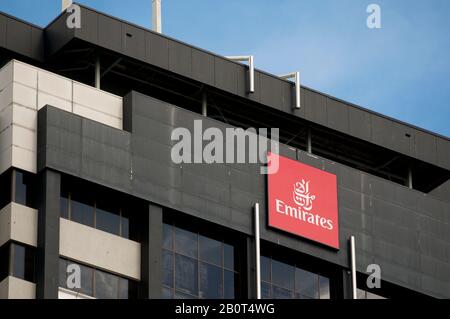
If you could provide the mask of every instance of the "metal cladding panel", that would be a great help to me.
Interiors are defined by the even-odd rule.
[[[0,47],[6,47],[7,43],[6,38],[7,40],[7,17],[1,14],[0,15]]]
[[[135,27],[125,23],[122,23],[121,31],[122,37],[122,52],[127,55],[136,59],[145,60],[146,54],[145,36],[145,32],[143,29]]]
[[[261,99],[261,103],[272,106],[273,107],[280,108],[282,103],[282,94],[281,81],[274,77],[260,72],[260,81]]]
[[[237,70],[238,66],[235,63],[220,57],[214,57],[215,73],[215,87],[223,90],[228,91],[234,94],[237,94],[237,75],[238,77]]]
[[[327,97],[303,88],[304,98],[302,99],[305,110],[305,118],[313,122],[318,123],[325,126],[327,125]]]
[[[449,202],[450,202],[450,180],[449,180],[443,184],[435,189],[428,194],[432,196],[433,196],[441,200],[443,200]]]
[[[414,144],[415,146],[413,154],[419,159],[433,164],[437,164],[437,137],[418,131],[415,134]]]
[[[438,137],[437,142],[437,164],[442,167],[444,167],[448,169],[450,169],[450,145],[449,141],[444,140]]]
[[[46,46],[45,50],[48,57],[56,53],[65,45],[73,39],[75,35],[75,29],[71,29],[67,27],[67,20],[69,14],[65,13],[60,16],[47,27],[44,32],[46,39]]]
[[[210,54],[204,52],[193,48],[192,51],[192,77],[196,80],[207,84],[213,86],[214,84],[214,57]]]
[[[261,72],[255,71],[254,74],[254,87],[255,91],[252,93],[245,92],[245,96],[246,96],[251,100],[256,102],[260,102],[261,96]],[[247,78],[246,76],[245,81],[249,81],[249,76],[247,71]],[[241,78],[240,81],[243,81]]]
[[[44,59],[45,48],[44,43],[44,31],[40,29],[36,28],[32,28],[32,32],[31,51],[31,56],[35,59],[39,61],[43,61]]]
[[[414,134],[412,129],[402,124],[397,123],[393,121],[387,120],[379,115],[371,114],[372,134],[372,142],[376,144],[396,151],[410,156],[414,156],[411,151],[414,139],[413,134]]]
[[[371,123],[371,117],[370,113],[363,111],[353,107],[348,107],[349,119],[349,134],[353,136],[357,136],[362,139],[370,141],[372,132],[371,131],[372,126]]]
[[[357,270],[364,272],[368,264],[375,263],[381,266],[384,280],[438,297],[450,297],[450,283],[445,272],[450,266],[450,203],[435,198],[382,179],[322,158],[293,150],[282,144],[280,148],[282,154],[323,170],[337,174],[341,249],[337,251],[268,227],[266,221],[266,176],[260,174],[259,164],[173,164],[169,155],[173,143],[170,138],[171,129],[180,126],[192,129],[194,120],[204,119],[199,115],[134,92],[125,98],[126,112],[131,112],[131,134],[83,119],[81,154],[83,161],[80,173],[75,171],[61,154],[72,153],[70,135],[59,133],[72,126],[69,119],[79,117],[54,109],[48,109],[53,113],[64,114],[64,116],[47,115],[46,134],[41,124],[39,136],[47,136],[47,143],[39,143],[41,148],[46,147],[46,166],[72,174],[108,186],[209,221],[251,235],[253,234],[252,207],[256,201],[261,204],[261,238],[268,241],[314,256],[344,267],[348,267],[348,239],[351,234],[357,238]],[[222,130],[227,126],[223,123],[208,119],[204,121],[204,127],[216,126]],[[422,262],[436,260],[436,269]],[[440,281],[440,285],[423,284],[426,277],[427,282]],[[133,167],[127,161],[127,151]],[[53,141],[50,135],[58,136]]]
[[[344,104],[338,101],[328,98],[327,99],[327,125],[328,127],[347,134],[349,133],[349,108]]]
[[[249,70],[247,66],[243,65],[238,65],[237,72],[237,95],[238,95],[242,97],[248,97],[250,89],[249,74]]]
[[[99,15],[98,26],[98,39],[99,45],[109,49],[118,52],[122,52],[122,40],[123,36],[122,29],[122,23],[117,20],[104,15]]]
[[[192,73],[192,52],[191,47],[174,41],[169,41],[169,70],[171,71],[187,77],[191,77]]]
[[[304,109],[302,104],[300,109],[296,109],[295,102],[296,97],[295,96],[295,86],[290,82],[282,81],[281,84],[281,91],[282,103],[280,106],[281,110],[288,113],[292,113],[298,116],[300,116],[304,115]],[[302,97],[302,89],[301,91],[301,99]]]
[[[149,63],[162,68],[167,69],[169,68],[169,40],[157,34],[148,31],[145,35],[146,54],[145,61]]]
[[[32,31],[33,27],[17,20],[9,18],[7,21],[6,35],[7,47],[10,50],[26,56],[31,58],[32,54]]]
[[[76,28],[74,33],[75,37],[82,39],[82,40],[90,42],[94,44],[98,44],[98,21],[100,14],[92,10],[82,6],[80,6],[81,10],[81,28]]]

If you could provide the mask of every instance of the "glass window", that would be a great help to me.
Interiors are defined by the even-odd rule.
[[[95,270],[95,297],[98,299],[118,299],[118,287],[119,281],[117,276],[99,270]]]
[[[198,297],[187,294],[182,293],[177,291],[176,293],[175,291],[175,295],[174,298],[177,299],[198,299],[196,298]]]
[[[165,250],[164,249],[162,258],[163,268],[163,284],[169,286],[169,287],[173,287],[173,253]]]
[[[329,278],[321,276],[319,276],[319,289],[320,299],[330,299],[330,287]]]
[[[293,292],[289,290],[280,287],[274,286],[272,286],[273,292],[273,298],[276,299],[292,299],[293,297]]]
[[[318,275],[314,273],[298,268],[296,268],[296,278],[295,276],[296,284],[296,291],[302,296],[316,299],[319,297],[318,290]]]
[[[220,240],[209,237],[168,224],[163,223],[162,246],[162,277],[163,283],[162,298],[205,298],[209,299],[230,298],[235,298],[237,294],[236,292],[238,273],[234,270],[235,264],[234,246],[225,244]]]
[[[200,235],[199,237],[200,259],[201,260],[220,266],[222,266],[222,243],[218,241],[205,237]]]
[[[60,200],[60,215],[62,218],[69,219],[69,209],[68,211],[69,205],[69,201],[67,195],[61,195]]]
[[[27,187],[24,174],[21,172],[16,170],[15,173],[15,197],[14,202],[25,206],[27,202]]]
[[[96,210],[96,217],[95,215],[96,223],[96,228],[103,231],[116,235],[120,235],[120,216],[118,212],[116,213],[102,209],[97,207]]]
[[[33,248],[20,245],[12,243],[13,264],[12,275],[17,278],[23,279],[27,281],[34,281],[34,252]]]
[[[200,297],[207,299],[218,299],[222,298],[223,285],[222,280],[222,268],[211,265],[204,263],[200,263]]]
[[[198,276],[197,261],[191,258],[185,257],[177,254],[175,261],[175,285],[177,290],[194,295],[198,295],[198,282],[197,284]]]
[[[171,250],[173,250],[173,226],[164,223],[163,226],[163,248]]]
[[[121,299],[129,299],[130,284],[129,280],[122,278],[119,277],[119,294],[118,298]]]
[[[130,239],[130,220],[128,216],[121,215],[121,235],[123,238]],[[133,239],[135,239],[134,237]]]
[[[272,260],[272,282],[276,285],[293,291],[294,289],[294,267],[290,265],[274,260]]]
[[[82,294],[94,297],[98,299],[131,299],[136,298],[137,292],[137,284],[133,281],[102,271],[70,261],[64,259],[60,259],[59,270],[59,287],[68,288],[66,279],[67,277],[67,270],[69,265],[76,265],[80,267],[81,275],[81,289],[76,288],[72,289]]]
[[[79,289],[79,292],[86,295],[91,296],[93,296],[93,269],[89,267],[82,265],[78,265],[80,266],[81,274],[81,289]],[[72,262],[68,262],[69,265]]]
[[[10,245],[6,244],[1,247],[0,248],[0,282],[9,275],[10,254]]]
[[[71,219],[72,221],[80,223],[87,226],[94,227],[94,209],[93,205],[89,205],[79,201],[75,199],[71,199]]]
[[[272,298],[271,291],[271,285],[269,283],[263,282],[261,284],[261,297],[264,299],[270,299]]]
[[[163,286],[162,293],[162,299],[173,299],[173,293],[172,289],[164,287]]]
[[[175,252],[183,254],[194,258],[198,258],[197,250],[198,242],[197,234],[193,233],[189,231],[174,227],[175,233]]]
[[[272,260],[266,257],[262,256],[260,257],[261,269],[261,280],[269,282],[271,281],[271,271],[270,260]]]
[[[224,243],[224,267],[231,270],[235,270],[235,264],[234,251],[234,247],[228,244]]]
[[[291,299],[291,298],[304,299],[330,299],[330,279],[313,272],[307,271],[289,264],[278,261],[267,257],[261,256],[262,298]]]
[[[224,270],[224,299],[234,299],[235,297],[235,283],[237,283],[236,276],[237,276],[234,272],[230,271]]]
[[[66,260],[62,259],[60,259],[59,262],[59,286],[65,288],[67,287],[67,266],[68,264]]]

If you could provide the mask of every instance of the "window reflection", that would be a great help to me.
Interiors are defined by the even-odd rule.
[[[180,228],[174,227],[175,233],[175,252],[177,252],[194,258],[198,258],[197,251],[198,241],[197,234],[188,231]]]
[[[196,260],[188,257],[182,256],[177,254],[175,260],[175,283],[177,288],[183,292],[188,293],[194,295],[198,295],[198,282],[197,284],[198,277],[197,268],[197,264]]]
[[[215,239],[165,223],[163,224],[162,245],[162,260],[163,282],[162,298],[206,298],[210,299],[227,298],[231,299],[236,297],[237,278],[238,274],[234,269],[236,263],[234,250],[234,246]]]
[[[168,251],[163,251],[162,255],[163,273],[163,284],[169,287],[173,287],[173,253]]]
[[[296,291],[301,295],[305,297],[315,299],[319,298],[318,283],[318,275],[314,273],[298,268],[296,268]]]
[[[60,259],[59,264],[59,285],[60,287],[76,291],[82,294],[99,299],[126,299],[135,298],[137,293],[137,285],[132,281],[122,277],[96,269],[64,259]],[[68,273],[68,265],[76,265],[80,267],[81,275],[81,288],[77,288],[69,287],[66,279],[75,273]]]
[[[294,290],[294,267],[290,265],[276,261],[277,260],[272,260],[272,282],[276,285],[285,288],[289,290]]]
[[[289,299],[293,298],[302,299],[330,299],[330,282],[329,278],[303,269],[268,257],[261,256],[261,292],[263,298]]]
[[[235,272],[225,270],[224,273],[224,299],[234,299],[235,297],[235,285],[238,281],[236,280],[237,274],[233,273]]]
[[[170,250],[173,250],[173,228],[171,225],[163,224],[163,248]]]
[[[199,236],[200,260],[206,261],[216,265],[222,265],[222,243],[218,241],[202,236]]]
[[[201,263],[200,266],[200,297],[207,299],[217,299],[222,298],[222,293],[223,289],[222,284],[222,269],[218,267],[209,264]]]
[[[94,199],[86,195],[83,197],[82,192],[76,193],[69,192],[63,187],[60,197],[60,216],[63,218],[119,236],[129,239],[134,240],[138,239],[138,234],[139,228],[136,224],[135,215],[120,207],[122,204],[119,200],[108,198],[109,202],[105,200],[106,192],[98,192],[100,199]]]
[[[0,281],[1,281],[8,276],[13,276],[17,278],[32,282],[34,282],[35,278],[35,248],[21,244],[10,242],[0,247]]]
[[[114,213],[104,210],[105,209],[96,208],[96,228],[103,231],[111,233],[111,234],[120,235],[120,217],[118,213]]]
[[[94,207],[91,205],[86,204],[72,198],[71,203],[71,220],[82,224],[88,226],[93,227],[94,225]]]
[[[118,277],[114,275],[106,273],[102,271],[96,270],[95,273],[95,283],[96,281],[95,292],[96,298],[101,299],[114,299],[118,298]]]

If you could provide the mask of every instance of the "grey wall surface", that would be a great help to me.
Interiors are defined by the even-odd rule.
[[[140,27],[82,6],[82,29],[68,30],[65,24],[67,18],[64,14],[48,27],[46,32],[49,44],[48,55],[54,54],[64,45],[76,38],[161,68],[192,80],[198,81],[231,94],[257,102],[263,105],[313,122],[335,130],[438,166],[450,170],[450,140],[373,112],[304,87],[301,93],[302,107],[298,110],[293,108],[293,84],[258,69],[255,73],[255,94],[249,94],[247,88],[248,68],[242,64],[233,62],[223,57],[192,46]]]
[[[225,124],[134,92],[125,97],[124,104],[124,128],[131,132],[117,130],[51,107],[39,111],[39,132],[40,140],[38,153],[39,169],[51,168],[89,180],[133,195],[164,206],[252,235],[252,208],[255,202],[261,203],[261,237],[265,240],[320,258],[348,268],[348,237],[355,234],[357,242],[357,268],[364,273],[368,264],[377,263],[382,267],[382,279],[438,297],[450,297],[450,203],[348,167],[281,145],[281,154],[319,168],[336,174],[338,178],[338,192],[341,250],[335,251],[312,242],[267,228],[266,201],[266,176],[259,174],[259,164],[190,164],[174,165],[171,159],[171,132],[174,127],[192,128],[194,119],[203,119],[203,128],[211,127],[226,128]]]
[[[0,12],[0,48],[5,48],[9,50],[20,54],[26,57],[42,62],[44,59],[44,30],[40,28]]]
[[[430,195],[435,197],[444,201],[450,202],[450,180],[447,181],[440,186],[435,189],[429,193]]]

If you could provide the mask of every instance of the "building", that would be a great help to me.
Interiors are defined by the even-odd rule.
[[[64,12],[44,29],[0,12],[0,177],[0,298],[253,298],[257,297],[254,215],[255,204],[259,203],[261,288],[263,298],[352,298],[350,235],[355,237],[358,294],[360,298],[450,297],[450,142],[448,138],[384,116],[305,87],[301,87],[301,107],[297,110],[293,83],[260,70],[254,72],[254,92],[249,94],[247,66],[85,7],[81,6],[81,28],[68,28],[70,13]],[[203,127],[280,128],[280,156],[317,169],[314,174],[331,174],[338,179],[330,197],[336,196],[339,226],[334,228],[337,241],[334,247],[269,226],[268,176],[260,174],[260,166],[256,164],[174,164],[171,158],[171,133],[175,127],[193,128],[194,120],[202,120]],[[369,289],[366,284],[367,266],[377,264],[381,270],[381,288]],[[80,265],[81,288],[67,288],[68,265]],[[295,216],[291,207],[287,217]]]

